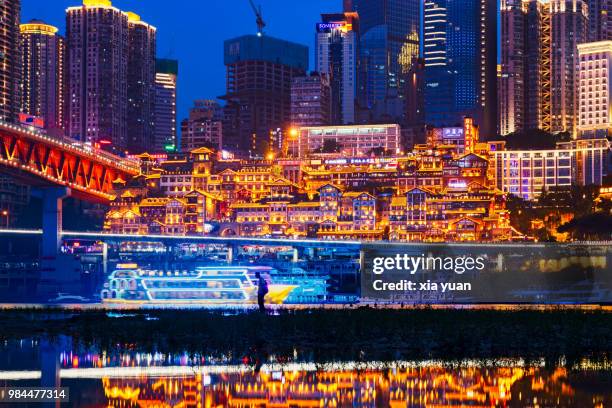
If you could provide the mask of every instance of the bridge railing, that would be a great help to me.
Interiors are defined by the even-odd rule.
[[[117,166],[122,167],[134,172],[140,171],[140,164],[138,160],[125,157],[121,157],[115,154],[93,147],[71,138],[63,136],[51,136],[44,132],[32,127],[26,127],[11,123],[0,121],[0,126],[10,130],[27,133],[30,137],[34,137],[46,142],[55,143],[59,144],[62,148],[67,148],[85,155],[100,158],[111,162]]]

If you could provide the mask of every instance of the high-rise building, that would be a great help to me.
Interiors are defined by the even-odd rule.
[[[574,136],[577,128],[578,107],[577,103],[578,97],[578,90],[576,86],[578,75],[577,70],[579,63],[577,45],[587,41],[588,11],[586,2],[581,0],[550,0],[551,46],[551,132],[568,132]]]
[[[479,126],[484,139],[496,135],[497,122],[497,2],[493,0],[432,0],[424,3],[424,38],[423,42],[425,66],[425,112],[426,122],[437,127],[450,126],[461,123],[465,116],[471,116]]]
[[[82,6],[69,7],[66,11],[66,19],[68,106],[67,133],[72,138],[86,142],[98,143],[107,149],[115,151],[123,151],[127,146],[127,122],[128,100],[127,93],[128,41],[128,15],[111,5],[111,0],[83,0]]]
[[[224,42],[224,60],[226,67],[226,94],[221,98],[227,101],[223,126],[224,131],[223,144],[229,150],[257,156],[262,156],[274,148],[273,133],[288,126],[291,120],[291,81],[296,76],[303,76],[308,68],[308,47],[299,44],[267,36],[245,35]]]
[[[612,96],[610,92],[610,87],[612,83],[612,41],[601,41],[597,42],[578,44],[579,61],[579,104],[578,131],[583,138],[607,137],[612,135]]]
[[[322,21],[315,26],[317,31],[316,38],[315,53],[316,71],[329,76],[331,89],[331,121],[335,124],[351,124],[356,122],[356,102],[358,79],[359,22],[358,14],[353,12],[326,14],[321,15]]]
[[[20,43],[22,63],[21,92],[21,105],[20,112],[30,117],[35,117],[42,120],[44,128],[52,135],[63,135],[65,127],[65,48],[64,38],[58,34],[58,28],[38,20],[33,20],[20,26]]]
[[[588,24],[589,22],[588,35],[589,41],[592,42],[608,40],[612,40],[612,0],[586,0],[588,7]]]
[[[317,72],[312,72],[310,75],[297,77],[293,78],[291,90],[291,125],[296,127],[307,126],[318,126],[330,124],[331,110],[331,91],[328,76]]]
[[[568,132],[575,136],[578,114],[577,105],[578,91],[576,87],[578,60],[577,45],[587,40],[587,6],[583,0],[504,0],[501,7],[502,33],[500,92],[500,132],[503,134],[537,128],[551,132]]]
[[[356,11],[359,16],[360,44],[359,56],[362,74],[358,92],[359,105],[370,112],[370,120],[378,122],[390,120],[403,123],[406,110],[411,108],[406,106],[404,85],[407,85],[408,75],[414,58],[419,57],[420,25],[420,0],[353,0],[344,11]]]
[[[127,90],[128,100],[127,133],[128,137],[127,148],[132,153],[139,153],[153,149],[154,145],[153,129],[154,125],[155,81],[156,53],[156,28],[145,22],[135,13],[128,12],[128,43]]]
[[[223,143],[223,128],[222,123],[223,111],[220,105],[216,101],[208,100],[196,100],[193,107],[189,110],[189,117],[185,119],[181,122],[181,150],[185,153],[200,147],[207,147],[221,150]]]
[[[20,107],[19,96],[19,81],[21,74],[21,63],[19,53],[19,33],[20,11],[20,0],[4,0],[0,2],[0,52],[2,63],[0,66],[0,120],[11,122],[15,121]]]
[[[499,132],[503,135],[524,130],[526,118],[525,105],[526,58],[525,47],[526,25],[527,23],[523,0],[502,0],[501,5],[501,67],[498,92],[499,110]]]
[[[155,90],[154,117],[153,144],[152,150],[158,152],[167,149],[174,150],[177,146],[177,121],[176,117],[177,93],[178,61],[169,59],[157,59],[156,64]]]

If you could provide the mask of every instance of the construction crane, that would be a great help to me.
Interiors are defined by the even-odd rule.
[[[263,30],[266,25],[265,21],[263,19],[261,11],[261,6],[257,7],[254,5],[253,0],[249,0],[251,6],[256,16],[256,22],[258,29],[257,35],[262,37],[263,33]]]

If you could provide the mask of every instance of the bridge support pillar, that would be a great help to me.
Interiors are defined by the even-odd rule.
[[[42,225],[43,236],[42,241],[42,254],[43,258],[55,258],[58,254],[61,243],[62,221],[62,202],[63,198],[68,197],[71,192],[69,188],[65,187],[51,187],[49,188],[43,188],[39,189],[39,195],[42,199],[43,214]]]
[[[42,219],[42,227],[41,270],[38,288],[38,295],[44,300],[56,296],[58,292],[77,293],[80,289],[80,273],[81,267],[80,262],[70,255],[60,253],[62,229],[62,199],[71,195],[71,190],[66,187],[46,187],[33,190],[33,195],[41,198],[43,210]]]

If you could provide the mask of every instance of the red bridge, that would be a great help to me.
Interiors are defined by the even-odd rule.
[[[34,187],[62,186],[70,188],[72,195],[90,201],[107,201],[111,199],[112,181],[119,177],[128,180],[139,173],[139,167],[137,162],[119,157],[106,152],[80,145],[72,139],[52,137],[14,125],[0,122],[0,172],[8,173]]]
[[[38,289],[53,293],[77,282],[74,260],[58,253],[61,244],[62,222],[62,198],[72,195],[88,201],[107,202],[112,198],[112,181],[119,177],[128,180],[139,173],[140,169],[137,162],[84,146],[71,139],[50,137],[44,134],[11,124],[0,122],[0,173],[8,174],[32,187],[32,194],[41,198],[43,207],[42,222],[42,254],[41,279]]]

